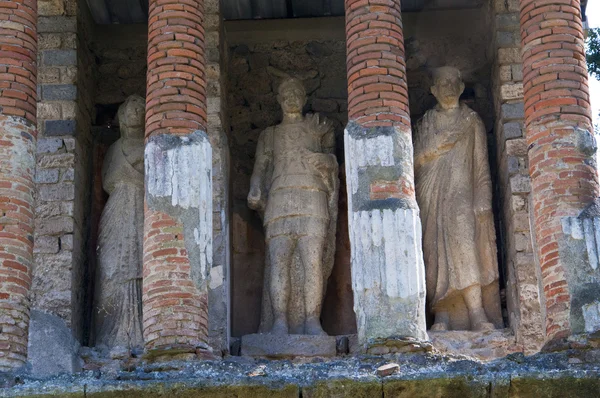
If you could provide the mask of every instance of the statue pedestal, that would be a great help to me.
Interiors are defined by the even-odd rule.
[[[241,356],[264,357],[272,359],[279,359],[297,357],[331,357],[336,356],[336,338],[332,336],[292,335],[256,334],[242,336],[241,347]]]

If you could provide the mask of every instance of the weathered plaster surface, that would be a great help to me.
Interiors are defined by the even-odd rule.
[[[401,336],[426,340],[425,311],[425,281],[422,248],[422,235],[420,219],[413,192],[412,196],[399,195],[382,200],[371,200],[370,186],[374,180],[395,181],[405,181],[412,187],[412,144],[409,136],[391,127],[365,129],[351,122],[346,129],[345,144],[350,240],[352,248],[352,280],[354,295],[354,308],[357,319],[359,340],[363,345],[370,339],[382,337]]]
[[[184,225],[185,244],[192,267],[192,276],[199,289],[205,289],[212,261],[212,151],[208,136],[203,132],[197,131],[187,136],[160,135],[151,137],[147,142],[145,151],[146,165],[146,205],[151,209],[164,212],[172,217],[179,219]]]

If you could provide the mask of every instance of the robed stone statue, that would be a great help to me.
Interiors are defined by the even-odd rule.
[[[435,71],[432,92],[439,103],[425,114],[418,124],[415,136],[415,170],[417,201],[419,205],[423,228],[423,243],[428,305],[435,318],[431,330],[489,330],[502,325],[499,302],[497,253],[492,205],[492,189],[484,124],[475,111],[458,101],[465,87],[457,68],[443,67]]]
[[[108,150],[102,168],[102,187],[110,195],[100,218],[97,252],[98,263],[96,272],[95,301],[95,340],[97,346],[103,346],[111,350],[118,348],[132,349],[143,347],[142,324],[142,262],[144,187],[144,146],[145,100],[139,96],[131,96],[119,107],[118,114],[121,136]]]
[[[267,128],[259,137],[248,200],[248,205],[262,216],[265,229],[267,252],[260,331],[276,334],[297,334],[326,335],[321,326],[320,317],[326,284],[333,267],[339,181],[338,176],[338,164],[334,154],[335,142],[332,124],[317,114],[302,115],[302,110],[306,102],[306,93],[301,80],[289,77],[278,88],[278,99],[283,111],[283,121],[279,125]]]

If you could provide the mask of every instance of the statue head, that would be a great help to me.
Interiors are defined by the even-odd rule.
[[[145,116],[145,99],[138,95],[132,95],[126,99],[126,101],[118,108],[118,116],[121,134],[122,138],[144,138]]]
[[[450,108],[458,106],[458,101],[465,87],[460,71],[456,68],[447,66],[438,68],[433,73],[433,85],[431,88],[431,92],[436,98],[439,104],[444,108]]]
[[[278,89],[278,101],[281,106],[283,111],[285,114],[296,113],[301,113],[307,99],[306,92],[302,82],[298,79],[294,78],[288,78],[281,83]]]

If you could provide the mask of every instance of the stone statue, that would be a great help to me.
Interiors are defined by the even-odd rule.
[[[443,67],[435,71],[432,92],[439,103],[418,122],[415,140],[415,168],[416,190],[423,228],[423,246],[426,271],[427,299],[430,308],[435,317],[432,330],[488,330],[503,326],[499,303],[497,258],[494,223],[492,209],[492,191],[485,130],[482,120],[474,111],[458,101],[465,87],[457,68]]]
[[[98,264],[96,272],[95,301],[95,338],[97,346],[104,346],[111,350],[118,347],[128,349],[143,347],[142,326],[142,261],[144,190],[144,146],[145,100],[139,96],[131,96],[119,107],[118,114],[121,136],[107,151],[102,170],[102,182],[104,190],[110,195],[100,219],[97,253]]]
[[[327,280],[332,270],[335,251],[335,238],[339,181],[338,176],[338,164],[334,154],[335,138],[331,123],[315,114],[302,115],[302,110],[307,98],[302,82],[294,78],[286,78],[278,89],[278,99],[283,111],[283,120],[281,124],[267,129],[261,133],[257,147],[255,163],[248,200],[250,208],[257,210],[263,219],[266,235],[267,254],[261,320],[261,331],[280,335],[293,334],[326,335],[321,326],[320,316]]]

